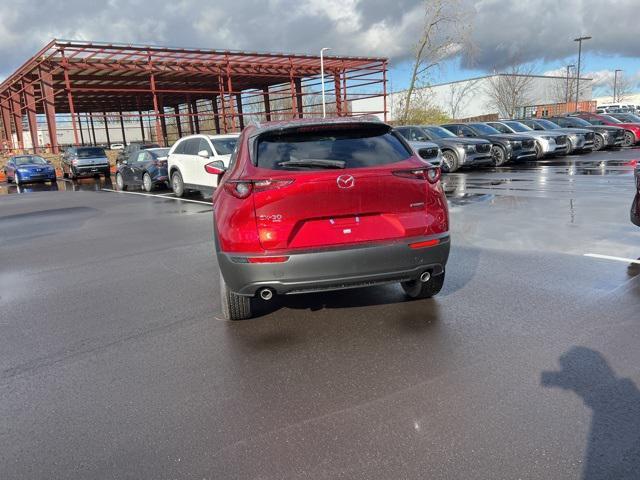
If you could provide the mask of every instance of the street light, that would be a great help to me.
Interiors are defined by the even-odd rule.
[[[566,90],[566,94],[565,105],[566,113],[570,112],[569,111],[569,83],[570,69],[575,67],[574,63],[570,65],[567,65],[566,70],[567,68],[566,81],[567,79]]]
[[[325,94],[324,69],[324,59],[323,55],[325,51],[332,50],[328,47],[323,47],[320,51],[320,56],[321,76],[321,80],[322,102],[322,114],[323,118],[326,118]]]
[[[614,72],[614,77],[613,96],[613,103],[618,102],[617,98],[616,100],[617,86],[617,78],[618,72],[622,72],[624,70],[618,69],[616,69]]]
[[[579,94],[580,79],[581,59],[581,49],[582,41],[588,40],[592,38],[591,36],[581,36],[573,40],[579,43],[578,61],[577,73],[576,102],[576,111],[578,110]]]

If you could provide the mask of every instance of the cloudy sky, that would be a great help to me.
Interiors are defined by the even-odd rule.
[[[81,0],[13,0],[0,2],[0,79],[5,77],[52,38],[72,39],[226,49],[315,53],[323,46],[332,47],[335,54],[388,56],[392,61],[391,79],[394,90],[406,86],[408,68],[407,63],[423,22],[423,0],[107,0],[100,2]],[[436,82],[452,80],[504,69],[516,62],[534,62],[539,73],[559,71],[568,63],[575,63],[577,44],[571,39],[583,33],[594,37],[585,44],[584,71],[605,85],[614,69],[621,68],[640,91],[640,12],[638,0],[461,0],[468,10],[476,52],[472,61],[464,56],[453,59],[431,81]]]

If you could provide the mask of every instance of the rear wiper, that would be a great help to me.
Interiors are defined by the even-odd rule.
[[[345,169],[346,162],[339,160],[317,159],[294,159],[292,160],[284,161],[277,163],[278,166],[283,167],[315,167],[326,168]]]

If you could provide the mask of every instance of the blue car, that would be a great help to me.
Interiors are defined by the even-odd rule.
[[[150,192],[157,187],[167,187],[169,179],[167,169],[167,159],[169,148],[148,148],[150,149],[140,150],[133,153],[128,158],[121,161],[117,167],[116,178],[116,182],[118,189],[124,191],[130,186],[141,186],[143,190]]]
[[[39,156],[35,155],[18,155],[10,157],[3,170],[8,183],[13,182],[18,185],[35,182],[44,182],[48,181],[52,182],[56,182],[56,173],[54,168],[50,162]]]

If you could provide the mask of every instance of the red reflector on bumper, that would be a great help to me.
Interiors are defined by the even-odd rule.
[[[409,244],[409,248],[415,249],[424,248],[434,246],[440,243],[440,239],[433,239],[435,240],[430,240]]]
[[[248,263],[252,263],[256,264],[263,263],[281,263],[285,262],[290,258],[287,256],[280,256],[278,257],[248,257],[247,259]]]

